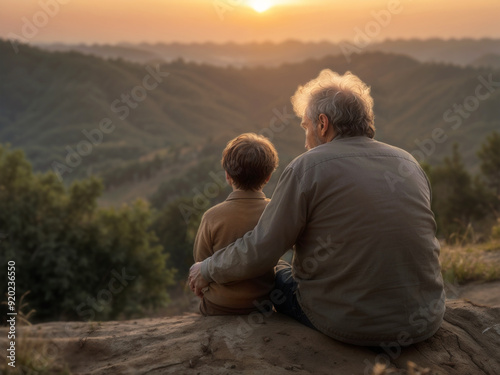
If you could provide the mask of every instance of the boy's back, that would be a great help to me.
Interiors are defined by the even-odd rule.
[[[243,237],[247,232],[253,230],[269,201],[261,191],[233,191],[225,201],[208,210],[203,216],[194,245],[194,258],[197,263],[212,255],[216,251],[221,249],[232,243],[239,238]],[[211,284],[203,299],[200,308],[201,312],[207,315],[234,314],[246,314],[256,309],[256,305],[260,300],[268,299],[268,295],[274,286],[274,272],[271,268],[267,273],[258,278],[224,285]]]
[[[271,175],[278,165],[278,155],[272,143],[267,139],[252,133],[247,133],[239,136],[229,142],[223,152],[221,163],[226,173],[226,180],[233,190],[226,201],[212,208],[205,213],[200,224],[194,246],[194,256],[195,262],[200,262],[244,236],[248,232],[254,229],[269,201],[261,190],[269,180]],[[257,309],[257,305],[263,300],[267,300],[269,294],[274,287],[274,269],[272,268],[260,277],[235,283],[220,285],[212,283],[204,294],[200,306],[201,312],[206,315],[239,314],[247,314]]]

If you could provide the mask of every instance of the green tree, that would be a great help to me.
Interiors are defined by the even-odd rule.
[[[29,303],[31,307],[37,310],[36,319],[41,320],[64,318],[101,319],[115,318],[122,314],[129,316],[163,305],[168,301],[167,287],[172,284],[174,272],[168,266],[168,257],[163,251],[154,233],[149,230],[151,222],[151,211],[146,203],[139,201],[131,206],[125,206],[118,210],[97,208],[97,200],[102,190],[101,182],[94,178],[75,182],[67,189],[52,172],[44,174],[34,174],[22,151],[13,151],[0,146],[0,266],[4,268],[9,260],[16,262],[16,289],[19,296],[30,289]],[[0,288],[3,296],[7,290],[5,282]]]
[[[486,194],[484,186],[478,178],[473,179],[465,167],[458,149],[458,144],[454,143],[452,151],[452,155],[444,159],[442,165],[434,168],[426,167],[433,189],[433,198],[432,207],[435,214],[439,232],[449,240],[456,236],[460,236],[464,234],[471,223],[484,217],[488,211],[487,204],[484,198]]]
[[[177,280],[182,283],[186,279],[189,268],[194,263],[193,254],[193,247],[196,234],[203,212],[197,209],[193,205],[193,200],[187,197],[183,197],[171,202],[157,214],[153,223],[152,227],[171,260],[172,264],[178,271],[177,276]]]
[[[481,161],[481,170],[484,176],[487,180],[490,187],[493,188],[497,196],[500,196],[500,134],[496,132],[493,132],[482,145],[477,154]]]

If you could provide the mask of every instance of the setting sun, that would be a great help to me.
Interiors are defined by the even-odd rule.
[[[272,2],[268,0],[253,0],[249,1],[249,6],[253,8],[256,11],[260,13],[264,12],[273,6]]]

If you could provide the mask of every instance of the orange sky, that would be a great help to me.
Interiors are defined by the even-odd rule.
[[[210,41],[219,42],[232,41],[239,42],[296,39],[309,41],[328,40],[332,41],[353,40],[360,31],[373,33],[372,41],[390,38],[427,38],[431,37],[454,38],[471,37],[475,38],[488,37],[500,38],[500,0],[455,1],[451,0],[357,0],[344,1],[336,0],[273,0],[277,5],[260,15],[246,4],[252,0],[27,0],[0,0],[0,38],[16,37],[24,41],[39,42],[83,42],[87,43],[148,42],[199,42]],[[386,15],[377,20],[374,14]]]

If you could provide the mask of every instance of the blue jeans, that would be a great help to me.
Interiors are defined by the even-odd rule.
[[[275,301],[274,306],[277,311],[293,318],[299,322],[311,328],[316,329],[304,313],[297,299],[296,293],[298,285],[293,277],[292,272],[291,265],[281,259],[275,269],[276,272],[275,277],[275,289],[279,290],[283,293],[284,301],[278,304]]]

